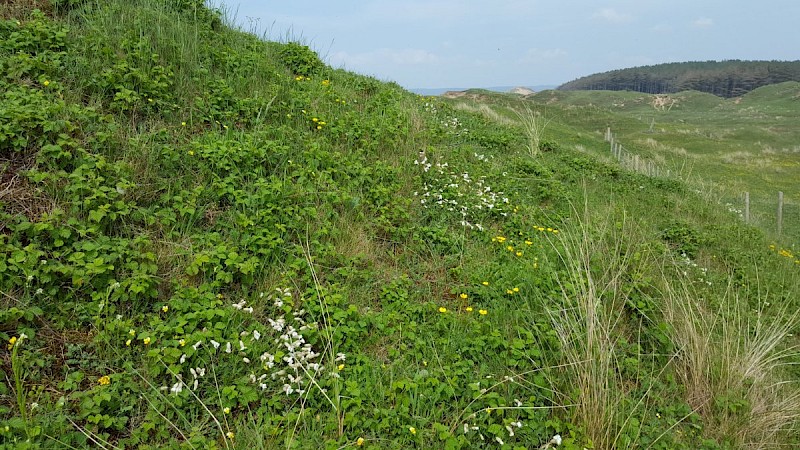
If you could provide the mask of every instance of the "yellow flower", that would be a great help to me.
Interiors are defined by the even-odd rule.
[[[328,86],[330,85],[330,81],[326,79],[327,80],[324,80],[320,83],[324,86]]]
[[[13,348],[17,341],[17,337],[15,336],[13,336],[9,339],[7,347],[10,351]]]
[[[195,154],[193,150],[189,150],[188,153],[189,156],[193,156]]]
[[[523,256],[523,252],[521,251],[517,251],[516,254],[516,256],[520,257]]]
[[[231,440],[233,440],[235,436],[234,432],[230,431],[226,433],[227,438]]]
[[[489,312],[485,309],[480,309],[479,312],[480,315],[487,315],[488,313]]]
[[[363,437],[359,437],[356,441],[356,446],[363,446],[365,439]]]
[[[412,426],[413,427],[409,427],[408,429],[411,434],[414,435],[416,434],[416,428]]]
[[[320,120],[319,125],[326,125],[326,122],[322,121],[321,122]]]
[[[460,296],[461,299],[467,299],[468,297],[469,296],[465,293],[461,293]]]
[[[514,291],[510,289],[508,289],[507,288],[506,293],[512,295],[514,294]]]
[[[45,80],[43,83],[43,86],[47,87],[48,85],[49,87],[50,82],[49,80]]]
[[[148,102],[152,103],[153,101],[153,99],[151,98],[146,99],[148,100]]]
[[[151,338],[149,337],[145,337],[143,340],[144,345],[149,345],[151,341]]]
[[[513,289],[513,293],[514,291],[515,293],[520,291],[521,290],[517,287],[514,287]]]
[[[226,407],[223,409],[223,413],[226,414],[230,414],[231,410],[230,407]]]
[[[181,126],[185,127],[186,126],[186,122],[184,121],[185,122],[181,122]]]
[[[340,371],[344,369],[345,365],[343,364],[339,364],[337,367],[338,370]]]
[[[129,329],[128,335],[129,334],[131,336],[135,336],[136,333],[134,329]]]
[[[514,247],[509,245],[508,247],[507,245],[507,250],[511,252],[514,251]]]
[[[482,285],[487,286],[489,285],[489,282],[488,281],[484,281],[483,280]]]
[[[186,343],[185,339],[180,339],[179,344],[182,347],[186,345]]]
[[[111,381],[109,376],[106,375],[101,377],[98,380],[98,384],[101,385],[106,385],[110,384]]]
[[[130,339],[128,339],[125,344],[127,345],[125,346],[130,346],[132,342],[132,340]]]
[[[465,308],[466,312],[471,312],[473,311],[473,307],[469,306]]]
[[[320,126],[319,124],[316,128],[317,130],[321,130],[322,128],[321,124]]]
[[[525,244],[529,246],[533,244],[533,242],[529,240],[527,240],[526,239]]]
[[[313,119],[312,117],[312,122],[319,122],[319,119],[315,117]]]
[[[169,308],[168,305],[163,305],[161,309],[164,313],[168,312]]]
[[[441,313],[445,313],[447,312],[447,308],[442,306],[443,307],[439,307],[438,310]]]

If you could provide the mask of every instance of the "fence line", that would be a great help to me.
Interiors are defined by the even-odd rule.
[[[659,177],[675,179],[686,182],[691,182],[689,177],[683,177],[680,173],[661,167],[653,160],[644,158],[633,152],[628,151],[616,139],[609,126],[604,134],[605,141],[609,143],[611,155],[617,160],[622,167],[650,177]],[[744,210],[739,210],[729,203],[726,205],[730,211],[737,213],[746,223],[750,224],[752,219],[751,210],[751,201],[749,192],[744,192]],[[781,236],[783,232],[784,193],[779,190],[776,217],[776,227],[777,235]],[[701,177],[696,178],[702,185],[708,185]]]

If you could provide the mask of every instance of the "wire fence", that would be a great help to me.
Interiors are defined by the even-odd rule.
[[[742,220],[746,223],[758,226],[766,230],[773,231],[780,237],[787,231],[785,220],[797,219],[797,224],[800,225],[800,209],[797,204],[787,202],[788,198],[783,192],[779,191],[776,196],[769,195],[772,199],[761,196],[751,196],[751,192],[744,192],[737,198],[732,198],[728,195],[718,195],[717,199],[731,212],[738,214]],[[653,160],[642,156],[625,148],[615,137],[611,129],[607,128],[605,135],[605,140],[609,145],[611,155],[624,168],[647,176],[674,179],[707,189],[715,185],[697,176],[689,175],[664,167]],[[792,227],[793,234],[800,233],[800,226]],[[797,234],[794,238],[800,238]]]

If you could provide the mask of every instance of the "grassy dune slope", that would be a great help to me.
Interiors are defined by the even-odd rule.
[[[588,150],[602,144],[602,134],[575,130],[584,105],[552,117],[545,140],[533,148],[519,116],[508,113],[518,100],[498,96],[493,106],[418,97],[390,84],[325,66],[301,44],[266,42],[227,27],[219,14],[195,0],[102,2],[60,1],[40,12],[3,5],[0,31],[0,336],[7,343],[0,359],[6,382],[0,385],[0,446],[7,448],[598,448],[768,448],[797,445],[798,372],[793,368],[800,259],[680,181],[651,178],[625,171]]]

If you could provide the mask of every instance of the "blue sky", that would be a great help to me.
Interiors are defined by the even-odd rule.
[[[298,40],[312,47],[328,64],[388,81],[394,81],[407,88],[519,86],[556,85],[593,73],[633,66],[683,61],[737,59],[800,60],[800,0],[617,0],[601,1],[579,0],[501,0],[479,1],[435,0],[296,1],[217,0],[213,3],[227,9],[242,29],[263,33],[270,41]]]

